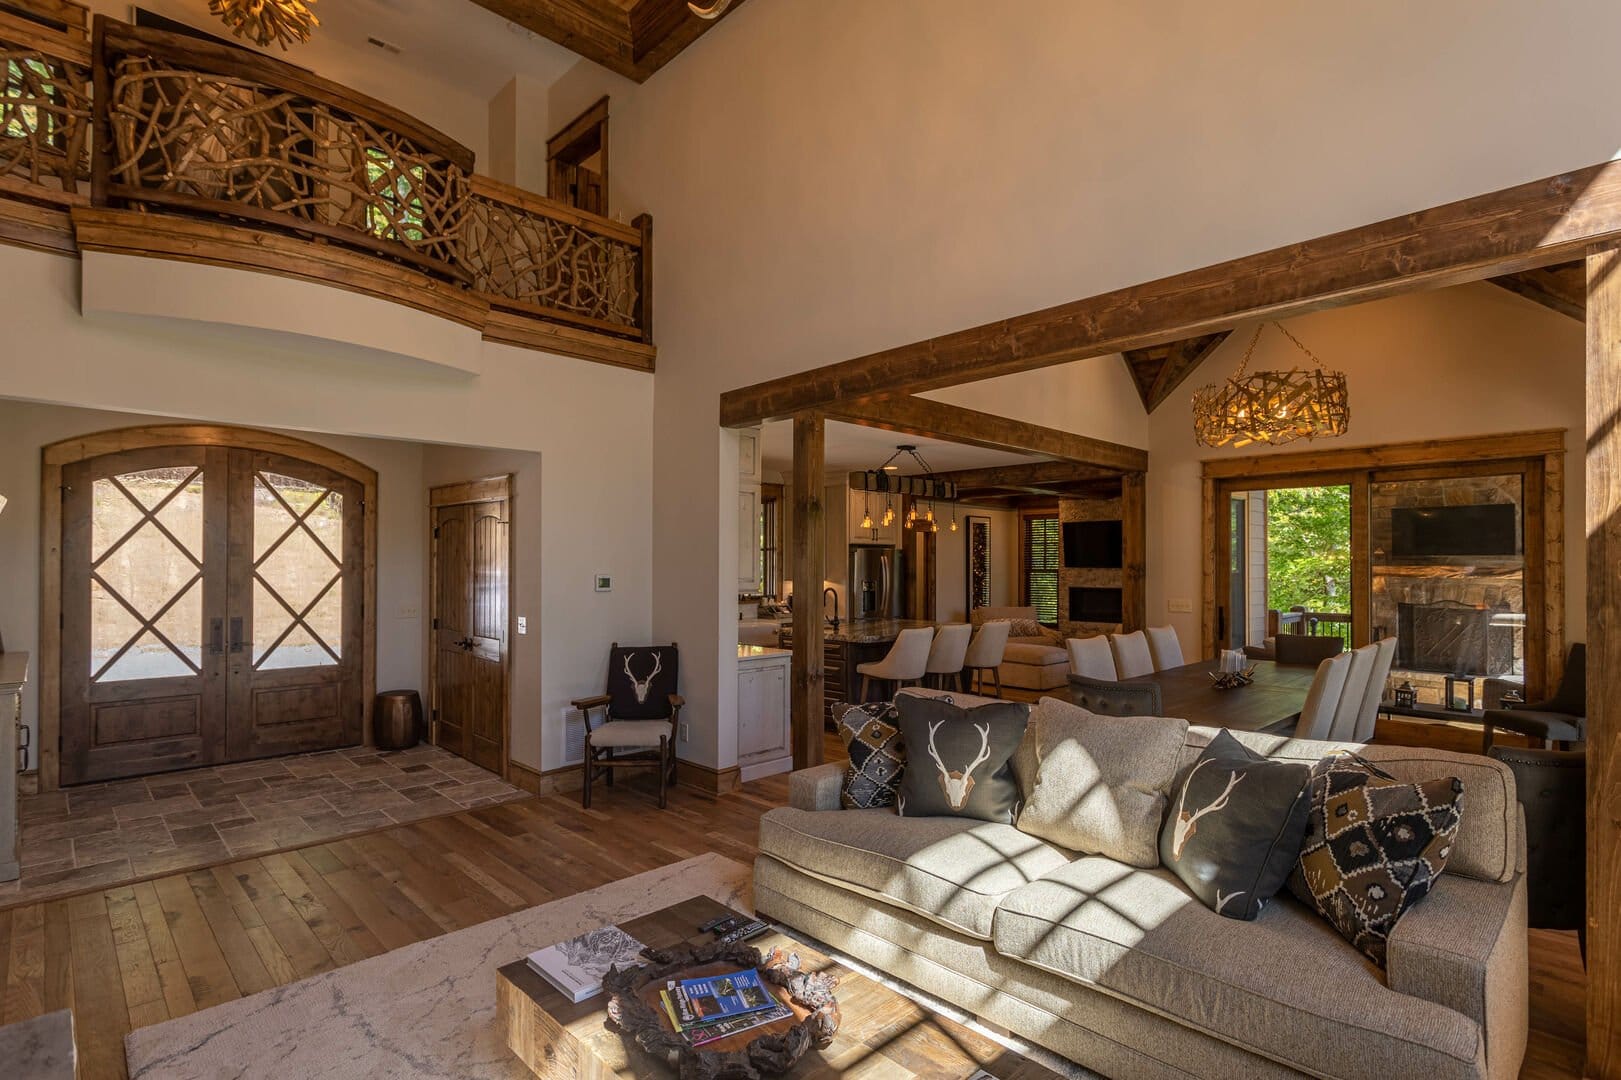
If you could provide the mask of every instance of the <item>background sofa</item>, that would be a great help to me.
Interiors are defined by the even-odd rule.
[[[761,912],[1089,1068],[1118,1078],[1312,1076],[1441,1080],[1515,1077],[1524,1055],[1528,1027],[1524,834],[1511,772],[1495,759],[1436,751],[1370,745],[1357,751],[1403,781],[1457,775],[1465,785],[1463,816],[1448,868],[1428,897],[1404,916],[1390,940],[1387,970],[1380,970],[1285,890],[1252,923],[1218,917],[1165,869],[1143,870],[1062,849],[1010,826],[948,818],[901,818],[889,810],[839,810],[841,762],[795,772],[790,779],[791,805],[763,815],[755,874],[755,905]],[[1272,758],[1314,761],[1340,745],[1234,732],[1245,745]],[[1181,756],[1184,773],[1217,729],[1192,727]],[[1022,749],[1013,762],[1025,791],[1033,780],[1033,754]],[[958,693],[959,704],[984,701]]]
[[[1068,675],[1068,655],[1062,636],[1055,630],[1044,628],[1040,635],[1010,636],[1002,664],[998,669],[1001,686],[1032,690],[1046,690],[1064,686]],[[991,607],[975,608],[971,613],[971,624],[976,628],[988,621],[1020,619],[1037,622],[1036,607]]]

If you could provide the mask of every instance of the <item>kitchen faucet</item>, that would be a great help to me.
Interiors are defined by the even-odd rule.
[[[837,590],[832,586],[824,588],[823,595],[824,618],[825,618],[826,602],[830,594],[833,602],[833,615],[829,622],[836,631],[840,623],[839,612],[839,598]]]

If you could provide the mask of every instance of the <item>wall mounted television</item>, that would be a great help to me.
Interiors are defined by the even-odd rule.
[[[1508,503],[1435,507],[1399,507],[1392,510],[1392,555],[1405,558],[1457,556],[1513,556],[1520,552],[1519,532],[1515,505]]]
[[[1065,522],[1062,527],[1063,563],[1066,568],[1119,568],[1123,566],[1123,522],[1116,520]]]

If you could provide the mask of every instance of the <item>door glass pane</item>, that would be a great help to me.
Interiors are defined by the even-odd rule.
[[[181,466],[146,470],[95,481],[92,493],[91,526],[93,569],[90,587],[90,672],[100,682],[193,675],[200,671],[203,635],[201,564],[203,476],[195,466]]]
[[[1481,680],[1490,677],[1523,686],[1525,671],[1524,522],[1523,476],[1516,474],[1385,481],[1370,484],[1370,547],[1372,566],[1372,605],[1370,623],[1374,640],[1393,635],[1399,640],[1390,685],[1413,684],[1419,704],[1438,705],[1443,701],[1446,675],[1466,675],[1475,682],[1475,700],[1482,698]]]
[[[1277,633],[1340,637],[1349,647],[1351,640],[1351,548],[1350,525],[1351,490],[1348,484],[1249,491],[1234,499],[1230,582],[1235,594],[1242,590],[1242,605],[1232,601],[1235,612],[1241,606],[1245,616],[1232,627],[1234,644],[1261,645],[1275,623]]]
[[[254,522],[255,552],[253,621],[254,665],[261,670],[336,664],[341,648],[344,581],[340,559],[343,537],[341,496],[322,485],[270,472],[261,472],[254,475]]]

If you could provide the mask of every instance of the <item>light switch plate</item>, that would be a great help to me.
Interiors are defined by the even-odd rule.
[[[415,605],[401,605],[398,609],[398,618],[403,619],[415,619],[420,617],[420,613],[419,608]]]
[[[1175,613],[1190,613],[1193,611],[1192,600],[1185,598],[1173,598],[1168,600],[1167,605],[1168,611]]]
[[[607,592],[612,590],[612,579],[610,575],[602,574],[598,574],[594,576],[594,583],[595,591],[602,592]]]
[[[527,618],[521,615],[517,617],[517,632],[520,636],[527,634]]]

